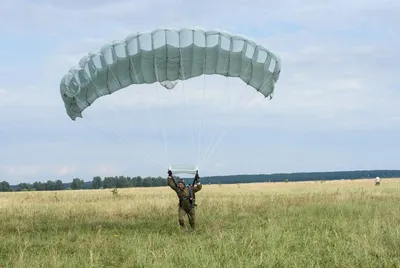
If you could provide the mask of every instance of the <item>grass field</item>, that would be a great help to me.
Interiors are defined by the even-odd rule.
[[[113,194],[110,189],[77,191],[0,193],[0,267],[199,267],[400,267],[400,179],[383,179],[380,187],[374,187],[374,180],[252,184],[228,185],[204,185],[203,190],[197,194],[197,216],[198,228],[195,233],[180,232],[177,222],[177,199],[175,193],[168,188],[148,188],[118,189],[118,195]]]

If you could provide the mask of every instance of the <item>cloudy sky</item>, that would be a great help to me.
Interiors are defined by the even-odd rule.
[[[400,2],[396,0],[324,0],[286,0],[276,1],[256,0],[184,1],[180,0],[112,1],[0,0],[0,7],[0,162],[0,179],[13,183],[55,180],[71,181],[76,176],[90,181],[95,175],[165,176],[167,167],[172,164],[199,165],[201,175],[371,169],[395,169],[399,167],[400,99],[398,74],[400,58]],[[201,27],[207,29],[220,29],[250,37],[278,55],[282,61],[282,71],[272,100],[266,99],[239,80],[220,77],[200,77],[177,85],[174,91],[167,91],[158,84],[130,87],[98,100],[83,113],[83,119],[72,121],[67,115],[59,93],[59,86],[62,76],[86,54],[113,40],[124,39],[128,34],[167,27]]]

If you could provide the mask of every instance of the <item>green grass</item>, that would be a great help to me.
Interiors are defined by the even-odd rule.
[[[373,180],[314,183],[277,183],[212,186],[206,185],[197,195],[198,202],[197,213],[198,230],[194,233],[185,233],[180,231],[177,224],[177,202],[175,193],[168,188],[118,189],[118,196],[114,196],[110,190],[82,191],[0,193],[0,267],[243,267],[400,267],[400,180],[383,180],[381,187],[375,187]]]

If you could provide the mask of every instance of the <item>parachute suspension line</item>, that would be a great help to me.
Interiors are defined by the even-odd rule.
[[[99,131],[105,134],[114,136],[120,145],[124,144],[123,143],[120,136],[116,133],[111,131],[110,132],[102,130],[96,129],[90,120],[86,121],[87,124],[84,124],[84,126],[89,128],[92,130]],[[95,93],[98,96],[96,97],[100,97],[101,91],[97,85],[93,80],[91,75],[89,74],[88,73],[88,77],[95,87],[96,88]],[[87,105],[91,105],[89,104],[84,104],[79,98],[75,98],[75,100],[81,104],[84,108]],[[111,112],[114,116],[114,111],[111,110]],[[86,95],[86,100],[88,99]],[[109,90],[110,94],[112,93]]]
[[[222,140],[222,138],[226,136],[227,134],[227,130],[225,130],[221,132],[216,142],[213,147],[209,153],[205,155],[205,161],[207,161],[211,156],[214,152],[215,150]]]
[[[236,102],[235,106],[238,106],[238,110],[242,113],[247,111],[251,106],[247,106],[255,97],[256,96],[251,96],[245,101],[244,102],[243,93],[246,91],[244,90],[243,89],[240,97],[238,101]],[[268,82],[273,78],[271,77],[267,79],[260,87],[261,88]],[[255,102],[255,103],[259,103],[261,101],[265,99],[265,97],[263,98],[258,98]],[[249,86],[246,84],[245,88],[247,88]]]
[[[122,139],[122,137],[115,132],[110,130],[106,131],[102,130],[99,131],[102,132],[106,134],[110,134],[115,137],[117,142],[120,146],[124,148],[128,148],[128,144]],[[88,123],[84,125],[96,132],[100,130],[93,125],[91,125],[91,121],[85,121]],[[152,165],[156,167],[162,167],[160,168],[166,169],[167,167],[160,163],[162,162],[158,161],[157,165],[153,162],[151,162]],[[160,160],[153,155],[147,155],[147,157],[153,161],[156,159],[156,160]],[[118,118],[118,116],[115,116],[115,112],[109,107],[107,107],[110,112],[112,113],[114,118]],[[82,105],[84,105],[78,98],[74,98]],[[143,142],[145,142],[143,138],[140,140]],[[114,123],[116,121],[115,119]]]
[[[211,150],[208,154],[206,153],[204,157],[204,162],[202,162],[200,166],[201,166],[211,157],[218,146],[222,140],[222,138],[226,136],[228,134],[228,130],[229,126],[227,125],[226,125],[223,131],[224,132],[221,132],[219,137],[217,141]],[[245,109],[242,108],[254,98],[251,97],[244,102],[243,106],[239,106],[238,111],[243,112],[248,110],[250,106],[249,106]],[[264,99],[262,98],[260,98],[255,102],[259,102]],[[209,151],[207,148],[207,152]],[[247,87],[248,85],[244,86]],[[204,169],[203,167],[202,169]]]
[[[166,158],[166,162],[168,162],[168,141],[166,132],[166,128],[164,124],[164,123],[162,125],[162,132],[164,143],[164,154],[167,159]],[[160,90],[158,84],[158,83],[155,84],[157,96],[160,93],[158,93]],[[162,111],[161,115],[162,119],[161,117],[162,122],[163,122],[166,122],[164,113]],[[165,100],[165,98],[162,99]]]
[[[162,132],[164,143],[164,151],[165,157],[167,161],[167,163],[169,162],[168,159],[168,141],[166,132],[166,128],[164,124],[164,123],[162,125]],[[165,117],[164,113],[161,113],[162,121],[162,122],[165,122]],[[158,85],[156,82],[156,91],[158,91]],[[154,120],[153,123],[153,125],[155,128],[154,124]]]
[[[248,104],[253,100],[255,96],[250,96],[246,101],[242,101],[244,100],[243,95],[246,90],[242,90],[242,91],[238,100],[234,106],[238,106],[241,113],[242,112],[245,112],[251,107],[246,105]],[[267,83],[271,81],[272,77],[271,75],[260,87],[261,88]],[[255,103],[259,103],[262,99],[263,101],[265,97],[263,98],[258,98],[255,102]],[[246,84],[245,88],[249,87],[248,86],[248,84]],[[246,109],[245,106],[247,106],[248,107]]]
[[[209,141],[205,151],[203,155],[202,159],[206,159],[208,158],[207,155],[208,155],[210,150],[213,152],[220,142],[225,135],[224,129],[223,128],[220,132],[210,137],[210,141]],[[224,110],[226,110],[225,113],[229,113],[230,109],[229,110],[230,102],[230,96],[228,88],[228,78],[225,78],[224,85],[225,96],[228,98],[228,105],[226,105]],[[210,149],[213,148],[215,149]]]
[[[166,170],[166,166],[163,165],[159,159],[152,154],[151,155],[150,150],[146,150],[148,151],[147,154],[144,154],[150,159],[151,159],[150,163],[155,166],[160,167],[161,167]],[[113,132],[120,142],[120,145],[124,145],[124,148],[128,148],[128,144],[122,140],[120,136],[114,132]],[[130,60],[130,64],[132,68],[135,75],[137,81],[139,81],[136,70],[135,69],[131,58],[129,56]],[[149,142],[144,139],[142,134],[139,138],[138,136],[138,140],[144,143],[145,143]],[[119,84],[119,82],[116,78],[114,74],[111,69],[111,72],[113,76],[115,81]],[[119,120],[119,118],[114,116],[114,122],[118,120]],[[112,114],[115,115],[115,113],[113,109],[110,109]],[[157,165],[152,161],[158,160]],[[138,92],[139,96],[140,98],[140,94]]]
[[[151,113],[147,103],[144,99],[142,102],[142,104],[143,102],[146,108],[146,113],[148,117],[152,127],[156,133],[156,128],[155,126],[154,119]],[[152,154],[151,154],[153,162],[155,160],[159,161],[157,162],[159,163],[163,163],[160,161],[160,157],[157,157]],[[145,144],[150,145],[151,142],[147,140],[141,136],[142,137],[141,141]],[[159,165],[161,166],[165,169],[167,168],[165,165],[161,164]],[[150,149],[147,150],[149,154],[152,149],[148,148]]]
[[[243,100],[243,95],[246,90],[247,86],[248,88],[248,84],[247,82],[244,86],[244,87],[237,102],[235,102],[235,106],[239,106],[238,105],[240,102],[241,101]],[[246,77],[248,71],[251,65],[252,61],[250,60],[247,65],[245,71],[244,77]]]
[[[203,84],[202,93],[203,99],[200,111],[200,119],[198,135],[197,147],[197,159],[196,166],[199,166],[200,156],[200,147],[202,147],[203,141],[203,134],[204,110],[206,95],[206,75],[203,75]],[[204,65],[205,67],[205,62]]]
[[[94,130],[96,132],[101,132],[101,133],[113,136],[118,142],[118,143],[122,144],[121,138],[115,132],[102,130],[97,129],[94,125],[90,120],[84,122],[87,123],[83,125],[91,130]],[[86,104],[85,104],[77,98],[75,98],[77,102],[83,106],[86,106]]]
[[[162,132],[164,143],[164,153],[166,158],[168,163],[168,145],[166,132],[164,124],[165,120],[164,120],[165,118],[164,113],[161,113],[163,125],[162,123]],[[158,84],[159,82],[158,67],[156,58],[155,53],[153,53],[154,65],[155,74],[157,82],[155,83],[156,85],[156,92],[158,92]],[[152,40],[152,48],[154,51],[154,40]],[[155,128],[154,124],[154,120],[152,118],[152,123],[154,128]],[[150,110],[148,108],[147,106],[147,110]],[[150,114],[149,111],[148,112],[148,114]],[[153,39],[153,36],[152,37]]]
[[[203,166],[212,155],[215,151],[217,147],[220,143],[222,141],[222,137],[226,136],[228,132],[228,128],[229,128],[228,124],[226,124],[221,132],[217,141],[209,153],[209,150],[210,144],[209,144],[201,162],[199,165],[199,167],[201,166],[203,170],[204,169]],[[239,106],[238,105],[242,99],[243,100],[242,96],[244,91],[248,86],[247,82],[245,86],[244,84],[244,88],[242,91],[241,96],[235,106]],[[253,62],[251,61],[250,60],[246,67],[245,72],[245,74],[246,76],[250,66],[250,64]],[[248,98],[250,99],[245,102],[247,103],[253,98]],[[231,107],[228,111],[232,111]]]
[[[211,157],[215,150],[218,146],[222,140],[222,138],[226,136],[228,133],[228,126],[225,126],[224,131],[220,133],[220,134],[217,141],[209,154],[205,156],[205,160],[207,160]],[[248,110],[249,109],[249,105],[246,109],[242,109],[241,111],[241,108],[248,104],[253,98],[251,97],[244,102],[243,106],[242,106],[237,109],[241,112],[244,112]],[[255,102],[259,102],[264,99],[260,98]],[[244,86],[247,87],[248,85]],[[208,153],[208,148],[207,151]]]
[[[151,159],[151,164],[157,167],[160,167],[164,169],[167,169],[167,167],[161,163],[160,159],[156,157],[152,154],[151,155],[150,150],[148,150],[148,155],[144,154],[150,159]],[[113,131],[109,130],[109,132],[105,131],[100,131],[106,133],[111,134],[115,137],[119,144],[125,148],[127,148],[128,144],[122,140],[121,136],[116,133]],[[120,84],[113,71],[107,66],[107,72],[110,71],[112,75],[115,82],[120,86]],[[109,107],[108,108],[109,112],[110,111],[114,118],[114,122],[115,122],[120,119],[115,115],[115,111]],[[139,81],[138,78],[137,73],[135,69],[131,58],[129,57],[130,61],[130,65],[132,66],[137,81]],[[149,109],[146,102],[143,103],[146,103],[147,112],[151,122],[153,123],[153,128],[154,126],[154,121],[152,117],[149,112]],[[140,141],[144,143],[149,143],[145,138],[144,139],[142,134],[138,139]],[[101,92],[90,76],[88,76],[91,81],[95,86],[97,92]],[[85,107],[86,105],[81,101],[77,98],[75,98],[79,103]],[[158,160],[157,165],[152,161],[157,160]],[[96,96],[97,94],[98,96],[100,95],[96,92]],[[97,129],[93,129],[97,131],[99,130]],[[111,94],[110,90],[109,93]],[[89,122],[91,121],[86,121]]]
[[[203,164],[210,158],[219,144],[222,140],[222,138],[221,136],[225,136],[228,134],[228,130],[229,126],[226,125],[224,129],[223,133],[221,133],[220,138],[218,140],[216,144],[208,155],[205,156],[205,162],[201,163]],[[249,106],[245,108],[246,105],[253,100],[254,97],[250,97],[238,107],[237,111],[238,111],[241,113],[246,111],[251,107]],[[256,100],[257,103],[264,99],[262,98],[260,98]],[[247,85],[246,85],[245,88],[249,86]],[[202,169],[204,169],[203,167]],[[240,100],[239,101],[240,103]]]
[[[109,136],[111,135],[119,145],[123,146],[123,143],[120,136],[115,133],[116,132],[111,131],[107,131],[100,129],[96,128],[94,124],[89,120],[85,121],[83,122],[85,122],[84,126],[89,129],[94,131],[95,132],[100,132]],[[83,106],[83,107],[87,106],[78,98],[75,98],[76,102]],[[97,86],[95,86],[97,90],[98,90]]]
[[[189,140],[193,147],[191,148],[195,148],[195,145],[192,128],[192,122],[191,109],[188,107],[186,94],[185,91],[185,87],[184,83],[186,79],[185,76],[184,69],[184,65],[182,53],[181,44],[180,45],[180,70],[182,74],[183,81],[182,82],[182,89],[184,97],[185,104],[187,112],[187,116],[189,117]]]
[[[216,139],[215,145],[213,146],[212,153],[215,149],[217,145],[218,146],[220,142],[225,135],[223,131],[221,130],[222,131],[218,134],[220,135],[216,134],[217,137],[210,137],[210,140],[203,155],[201,161],[200,159],[200,163],[202,163],[208,154],[208,153],[214,142],[214,139]],[[227,76],[225,76],[224,86],[225,94],[228,99],[228,103],[225,113],[229,113],[230,111],[230,98],[231,100],[229,89],[229,81]],[[230,65],[229,57],[229,53],[227,53],[227,55],[224,61],[223,70],[227,69],[226,70],[227,75],[229,72],[229,63]],[[221,43],[221,38],[219,35],[219,43]],[[233,44],[231,42],[230,50],[232,50],[232,46]],[[197,165],[200,166],[200,165],[201,164]]]
[[[206,52],[206,48],[208,47],[207,42],[207,38],[205,38],[204,54],[203,59],[203,72],[202,70],[203,76],[203,82],[202,95],[203,99],[201,107],[200,117],[200,121],[198,135],[198,148],[196,166],[199,167],[199,162],[201,161],[200,154],[201,148],[203,144],[204,134],[203,135],[204,117],[204,109],[206,98],[206,75],[205,73],[207,61]]]
[[[229,57],[229,51],[226,55],[224,62],[223,69],[224,71],[226,67],[226,71],[228,75],[229,72],[229,67],[230,61],[227,60],[231,59]],[[210,147],[214,140],[214,137],[210,137],[210,141],[203,155],[202,159],[200,159],[200,162],[202,162]],[[226,77],[225,80],[225,84],[224,89],[225,87],[225,93],[227,96],[230,101],[230,97],[228,89],[229,84],[228,81],[228,77]],[[204,87],[205,89],[205,84],[203,84],[203,91],[204,89],[203,96],[203,102],[205,99],[205,92]],[[206,63],[206,57],[204,59],[203,72],[203,74],[205,69]],[[219,35],[218,40],[219,45],[221,45],[221,35],[220,37]],[[231,41],[230,50],[231,51],[233,47],[233,43]],[[222,132],[221,134],[220,132],[219,139],[221,139]],[[207,47],[207,40],[206,38],[206,43],[205,47]],[[219,52],[217,55],[217,58],[219,58]]]
[[[147,154],[145,153],[144,153],[148,158],[153,165],[154,165],[154,161],[157,160],[157,162],[158,166],[164,169],[168,168],[160,161],[160,158],[151,153],[151,149],[147,150]],[[139,91],[138,93],[137,91],[139,102],[145,104],[147,114],[151,122],[154,129],[155,129],[153,117],[151,116],[147,102],[145,100],[139,101],[142,97]],[[137,82],[138,80],[139,82],[138,74],[132,61],[132,57],[129,57],[130,62],[130,66],[131,66]],[[141,142],[145,144],[150,144],[149,140],[144,138],[144,135],[142,135],[137,139]],[[139,50],[141,49],[139,39],[137,39],[137,46]],[[156,71],[157,73],[157,68]]]
[[[142,153],[146,156],[152,165],[156,166],[155,163],[157,163],[157,167],[161,167],[163,170],[167,169],[167,166],[163,164],[164,163],[160,160],[160,156],[157,156],[150,152],[153,150],[149,147],[147,150],[143,150]],[[138,99],[140,103],[144,103],[145,109],[146,107],[146,112],[153,129],[157,129],[155,127],[154,120],[151,113],[147,103],[143,98],[139,91],[138,94]],[[151,143],[147,137],[145,137],[147,136],[142,134],[138,136],[137,141],[146,146],[150,145]],[[137,132],[135,133],[139,133],[141,132]],[[147,152],[143,152],[143,151],[145,151]]]

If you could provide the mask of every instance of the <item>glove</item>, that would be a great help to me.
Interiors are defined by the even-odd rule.
[[[170,170],[168,170],[168,176],[171,177],[172,177],[172,171]]]

